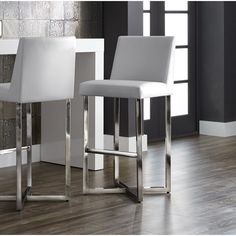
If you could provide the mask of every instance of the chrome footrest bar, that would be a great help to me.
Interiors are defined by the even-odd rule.
[[[8,154],[9,153],[16,152],[16,148],[12,148],[10,149],[0,150],[0,155]],[[26,150],[30,149],[30,146],[25,146],[21,148],[22,152],[24,150]]]
[[[3,195],[1,196],[0,197],[0,201],[16,201],[16,195]]]
[[[126,193],[133,199],[139,202],[138,198],[137,197],[125,183],[119,182],[118,187],[116,188],[93,188],[95,189],[90,188],[85,190],[84,193],[85,194],[105,194],[122,193]],[[168,189],[164,187],[144,187],[144,194],[164,194],[169,193]],[[32,197],[36,197],[38,196],[34,196]]]
[[[69,199],[70,198],[64,195],[27,195],[26,200],[29,201],[68,201]]]
[[[159,194],[163,193],[164,194],[169,193],[169,190],[167,188],[163,187],[144,187],[144,194],[150,194],[154,193],[152,194],[161,193]]]
[[[29,187],[27,187],[22,195],[22,198],[23,202],[28,201],[68,201],[69,199],[69,197],[65,195],[31,195],[31,188]],[[16,195],[3,195],[1,196],[0,197],[0,201],[16,201]]]
[[[108,150],[96,149],[86,148],[86,150],[84,150],[88,153],[99,154],[107,155],[111,155],[123,157],[137,158],[137,153],[128,152],[116,151],[112,150]]]
[[[1,195],[0,197],[0,201],[16,201],[16,195]],[[23,202],[25,200],[27,195],[31,193],[31,188],[27,187],[22,195]]]
[[[120,193],[126,193],[126,189],[124,188],[97,188],[91,189],[90,187],[88,190],[87,188],[84,192],[84,194],[105,194]]]

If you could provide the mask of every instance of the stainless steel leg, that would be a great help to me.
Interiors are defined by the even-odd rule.
[[[30,104],[26,104],[26,114],[27,138],[27,188],[29,189],[29,193],[31,193],[32,183],[32,104],[28,103]]]
[[[166,148],[165,165],[165,186],[167,190],[168,193],[171,192],[171,110],[170,106],[171,98],[170,96],[166,96],[165,99],[165,119],[166,135],[165,144]]]
[[[69,98],[66,102],[66,107],[65,126],[65,136],[66,140],[65,145],[65,194],[63,195],[30,195],[28,193],[26,197],[27,201],[67,201],[70,199],[71,191],[71,165],[70,161],[71,157],[71,131],[71,102]]]
[[[66,109],[65,128],[65,135],[66,139],[65,152],[65,194],[69,201],[71,194],[71,101],[69,98],[66,102]]]
[[[137,199],[140,203],[143,199],[143,180],[142,153],[142,144],[143,126],[143,99],[136,99],[136,139],[137,157]]]
[[[89,126],[89,111],[88,100],[88,96],[84,96],[83,99],[83,103],[84,127],[84,146],[83,163],[83,192],[84,194],[88,193],[89,186],[88,179],[88,154],[86,151],[87,147],[88,149],[88,144]]]
[[[16,209],[18,210],[22,210],[23,206],[22,195],[22,153],[21,149],[22,145],[22,104],[18,103],[16,103],[16,162],[17,180],[16,199]]]
[[[120,99],[118,98],[114,98],[114,149],[115,151],[119,151],[119,133],[120,115]],[[114,180],[114,184],[117,186],[119,183],[119,158],[118,156],[114,156],[113,165],[113,171],[114,177],[113,175]]]

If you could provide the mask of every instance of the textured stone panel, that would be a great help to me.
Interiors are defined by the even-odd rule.
[[[0,19],[3,19],[3,13],[4,11],[3,6],[3,2],[0,2]]]
[[[16,115],[16,105],[15,103],[7,102],[2,102],[3,106],[2,111],[3,109],[3,119],[7,120],[8,119],[15,119]],[[23,104],[22,109],[22,117],[25,118],[26,116],[26,108],[25,104]]]
[[[64,14],[65,20],[78,20],[79,18],[79,8],[80,2],[66,1],[64,3]]]
[[[76,1],[75,0],[73,9],[74,11],[74,20],[79,20],[80,16],[80,10],[79,12],[80,6],[81,1],[80,3],[80,1]]]
[[[50,23],[49,36],[56,37],[63,36],[64,32],[64,22],[61,20],[51,20]]]
[[[22,37],[33,36],[33,31],[35,26],[33,25],[36,23],[35,20],[21,20],[19,23],[19,37]]]
[[[4,80],[3,79],[3,66],[4,56],[0,55],[0,82],[1,84]]]
[[[19,35],[19,20],[3,20],[3,38],[17,38]]]
[[[67,20],[72,20],[74,17],[74,3],[70,1],[65,1],[64,4],[64,19]]]
[[[37,23],[37,28],[36,28],[34,36],[47,36],[45,37],[49,36],[49,29],[50,21],[48,20],[38,20]]]
[[[34,19],[40,19],[45,20],[50,18],[50,2],[42,1],[38,1],[34,2],[31,2],[33,7],[33,11]]]
[[[16,147],[16,120],[14,119],[10,119],[6,120],[3,120],[3,148],[6,149],[12,148]],[[26,146],[26,118],[23,118],[22,121],[22,146]]]
[[[6,119],[0,120],[0,147],[6,149],[15,147],[16,145],[15,136],[16,138],[15,125],[16,125],[15,118],[11,119]],[[32,140],[33,144],[35,144],[40,143],[41,139],[41,118],[40,116],[36,116],[32,118]],[[26,116],[24,115],[22,121],[22,146],[26,146]],[[25,115],[25,110],[24,108],[23,115],[24,113]]]
[[[13,55],[9,55],[7,56],[3,56],[3,81],[6,83],[11,81],[11,79],[13,71],[15,59],[15,56]]]
[[[15,123],[16,125],[15,119],[11,119],[7,120],[3,120],[4,124],[3,131],[3,148],[6,149],[15,147],[16,145],[15,134],[16,136],[15,127]]]
[[[54,1],[50,2],[50,19],[53,20],[63,20],[64,18],[64,5],[63,1]]]
[[[23,1],[21,2],[20,0],[19,5],[19,18],[22,19],[34,19],[33,10],[33,4],[36,4],[28,1]]]
[[[77,21],[65,21],[64,24],[64,35],[67,36],[74,36],[78,37],[80,36],[79,29],[80,29],[79,26],[79,22]]]
[[[19,2],[11,1],[6,1],[4,2],[3,3],[3,15],[4,19],[19,19]]]
[[[48,36],[49,34],[49,20],[21,20],[19,24],[19,36],[22,37],[27,37],[29,36],[34,37],[38,36],[37,37],[43,36],[41,37]]]
[[[15,103],[13,103],[3,102],[3,118],[6,119],[14,119],[16,115],[16,107]]]

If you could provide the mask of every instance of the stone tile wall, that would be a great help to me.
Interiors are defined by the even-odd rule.
[[[8,1],[2,1],[0,4],[0,20],[2,20],[3,26],[3,38],[15,38],[32,36],[44,36],[48,37],[59,36],[69,36],[74,35],[78,38],[102,37],[102,2],[86,2],[72,1],[60,2],[55,1],[51,2],[47,1]],[[15,147],[15,104],[3,102],[0,102],[0,149],[5,149]],[[10,82],[14,64],[15,56],[0,56],[0,82]],[[33,104],[33,143],[40,143],[40,133],[41,128],[40,125],[41,121],[40,116],[41,112],[41,108],[40,104]],[[25,116],[23,119],[23,143],[25,143]]]

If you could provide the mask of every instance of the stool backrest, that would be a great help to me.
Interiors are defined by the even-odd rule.
[[[76,41],[75,37],[62,37],[58,38],[22,38],[20,39],[17,53],[11,83],[10,90],[16,97],[16,101],[23,103],[60,100],[73,98],[74,94],[75,63],[75,57]]]
[[[171,85],[173,84],[173,57],[175,45],[174,44],[174,37],[164,36],[152,36],[148,37],[138,36],[119,36],[117,46],[114,59],[112,71],[111,75],[111,79],[118,80],[136,80],[143,81],[162,82]]]

